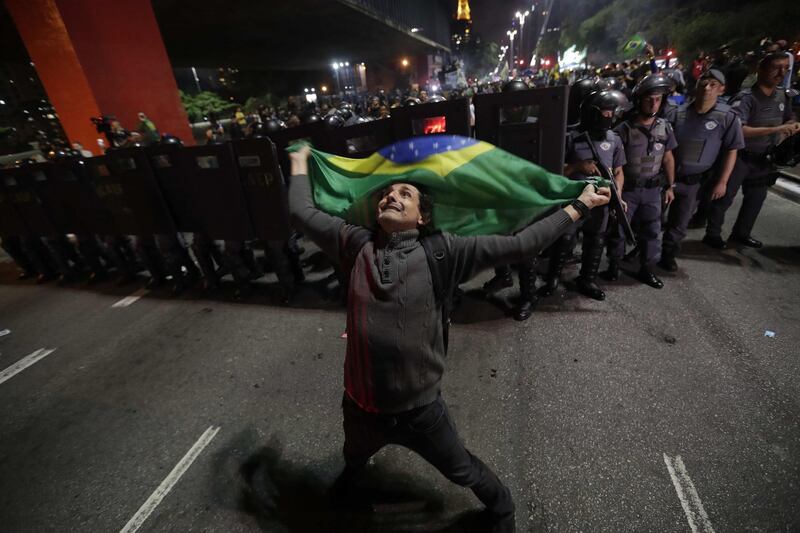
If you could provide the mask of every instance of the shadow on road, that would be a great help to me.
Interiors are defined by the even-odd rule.
[[[332,458],[319,468],[294,464],[284,459],[280,444],[273,439],[243,460],[239,470],[241,488],[238,505],[241,510],[252,516],[262,531],[287,531],[293,533],[331,532],[336,533],[387,533],[414,532],[447,533],[476,533],[489,530],[480,510],[469,511],[453,516],[444,509],[442,497],[406,473],[392,471],[380,466],[369,466],[359,483],[359,497],[345,510],[335,506],[330,501],[328,491],[330,483],[322,479],[318,471],[335,469],[336,460]]]

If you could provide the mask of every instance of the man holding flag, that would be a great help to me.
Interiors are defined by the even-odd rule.
[[[487,508],[493,531],[514,531],[514,504],[509,490],[487,466],[463,446],[440,392],[447,342],[446,304],[435,297],[436,276],[430,262],[439,260],[449,265],[449,283],[457,285],[491,266],[519,262],[540,252],[594,207],[609,203],[610,190],[589,184],[577,189],[562,177],[551,186],[541,184],[538,193],[543,199],[550,192],[580,191],[580,195],[568,205],[509,236],[441,234],[445,250],[430,255],[424,245],[433,223],[432,216],[444,215],[443,226],[461,228],[462,234],[475,230],[484,216],[475,208],[500,181],[490,172],[479,176],[469,175],[470,170],[481,169],[482,158],[519,164],[516,158],[485,143],[452,136],[431,136],[399,142],[365,160],[338,159],[340,176],[330,176],[330,160],[338,158],[302,147],[291,153],[290,213],[294,224],[321,247],[341,268],[349,282],[347,304],[347,343],[343,400],[345,468],[331,491],[335,501],[345,503],[352,493],[353,482],[371,456],[387,444],[399,444],[419,454],[453,482],[470,488]],[[359,198],[370,198],[375,186],[380,190],[377,208],[371,206],[378,226],[374,229],[349,223],[331,213],[344,213]],[[461,226],[446,217],[457,209],[452,200],[457,192],[471,214]],[[453,164],[462,149],[473,159],[459,168]],[[440,193],[445,209],[437,210],[429,191]],[[540,178],[549,178],[544,171],[526,162]],[[503,219],[499,207],[486,220]],[[338,191],[339,198],[326,198],[333,191]],[[370,175],[359,173],[372,164]]]

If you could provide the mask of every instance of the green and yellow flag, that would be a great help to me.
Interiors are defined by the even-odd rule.
[[[625,58],[632,58],[641,54],[645,51],[647,43],[643,36],[636,34],[626,42],[622,48],[622,52]]]
[[[312,149],[309,161],[309,173],[315,203],[322,211],[344,218],[352,223],[370,226],[374,224],[377,193],[389,184],[403,182],[421,185],[434,196],[433,224],[438,229],[459,235],[510,234],[548,213],[551,209],[577,198],[587,183],[583,181],[575,181],[548,171],[522,158],[515,156],[488,143],[465,137],[450,135],[429,135],[397,142],[382,149],[365,159],[353,159],[334,155]]]

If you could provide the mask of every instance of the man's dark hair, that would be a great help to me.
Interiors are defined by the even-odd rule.
[[[761,57],[758,64],[758,69],[764,69],[770,66],[770,64],[774,61],[785,59],[789,59],[785,52],[779,50],[779,51],[768,52]]]
[[[423,227],[425,232],[428,233],[433,231],[433,210],[434,200],[432,194],[427,189],[420,185],[415,185],[419,192],[419,205],[420,213],[425,221],[425,225]]]

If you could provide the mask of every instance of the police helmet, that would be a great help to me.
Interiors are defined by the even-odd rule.
[[[505,93],[526,90],[529,88],[526,83],[522,80],[518,79],[514,79],[505,83],[502,88],[502,92]]]
[[[250,126],[249,131],[248,138],[259,139],[268,137],[268,130],[266,124],[262,122],[255,122]]]
[[[624,112],[630,108],[630,104],[627,98],[621,91],[615,90],[602,90],[589,94],[583,101],[580,108],[580,125],[583,130],[595,132],[602,132],[611,129]],[[612,111],[612,116],[608,117],[603,115],[603,111]]]
[[[403,105],[405,107],[410,106],[417,105],[421,104],[421,102],[418,98],[414,97],[409,97],[404,100]]]
[[[522,105],[511,105],[502,107],[502,122],[507,123],[519,123],[526,122],[530,113],[530,107]],[[523,81],[518,79],[514,79],[505,83],[502,88],[502,93],[509,93],[527,90],[528,88],[527,84]]]
[[[597,90],[597,80],[594,78],[585,78],[575,81],[570,88],[568,106],[568,124],[573,125],[578,123],[580,119],[580,110],[582,102],[587,98],[585,97]]]
[[[304,120],[304,123],[309,124],[318,122],[322,121],[321,116],[315,113],[310,113],[312,114],[307,115]]]
[[[285,124],[281,121],[277,119],[270,119],[263,123],[267,133],[274,133],[286,128]]]
[[[636,112],[640,112],[640,107],[642,99],[646,96],[657,94],[661,94],[665,96],[673,91],[674,83],[672,79],[662,74],[651,74],[646,76],[636,84],[632,92],[634,107]],[[661,113],[664,107],[663,101],[658,112],[651,116],[655,116]]]
[[[605,77],[598,80],[597,85],[597,90],[613,90],[622,91],[624,88],[624,83],[619,78],[615,77]]]
[[[333,114],[329,115],[325,118],[325,123],[328,128],[338,128],[344,126],[345,120],[338,112]]]
[[[446,101],[445,97],[441,95],[434,95],[429,98],[428,99],[426,103],[431,103],[442,102]]]
[[[177,137],[169,134],[164,134],[161,136],[160,143],[162,145],[171,145],[182,146],[183,144],[181,140]]]

